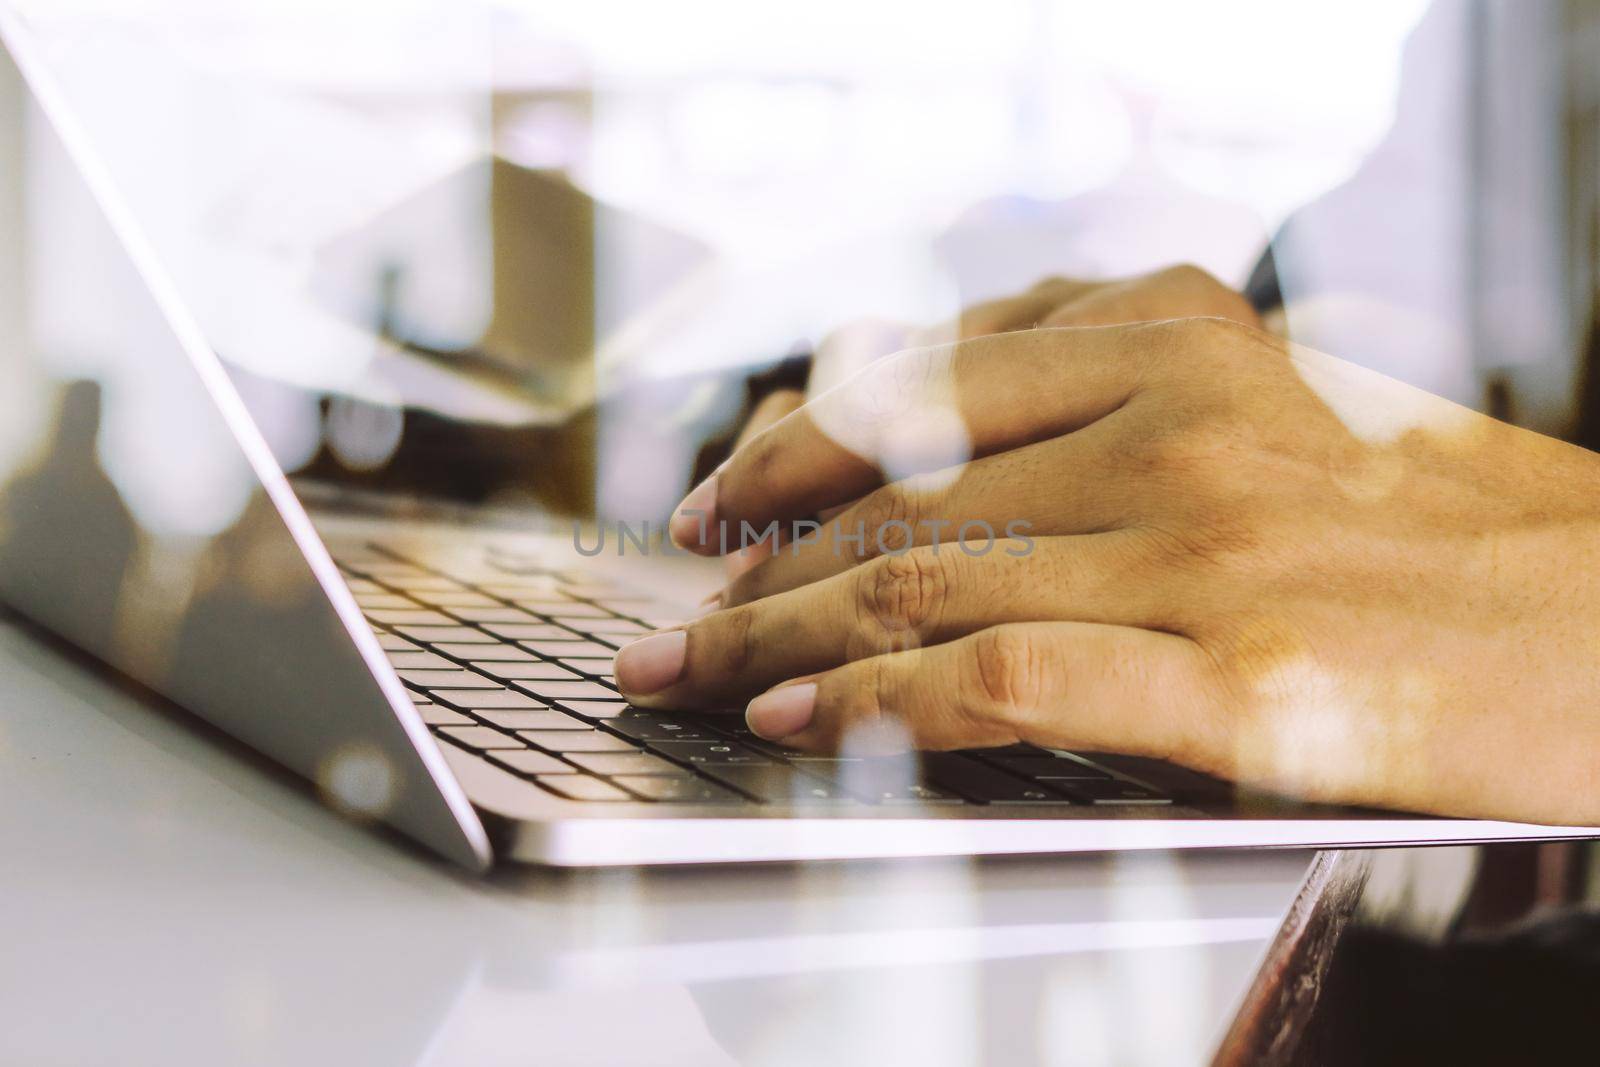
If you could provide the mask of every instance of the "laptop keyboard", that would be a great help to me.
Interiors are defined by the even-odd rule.
[[[442,741],[464,748],[554,795],[573,801],[837,807],[983,805],[1029,808],[1171,804],[1171,797],[1087,757],[1027,745],[883,758],[827,758],[791,751],[751,734],[739,713],[669,713],[633,708],[617,692],[612,669],[616,649],[641,634],[682,621],[664,616],[650,598],[571,570],[545,568],[530,560],[487,553],[480,562],[439,561],[369,543],[335,554],[351,589],[429,730]]]

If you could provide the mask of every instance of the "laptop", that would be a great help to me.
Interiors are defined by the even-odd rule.
[[[565,866],[754,862],[1205,847],[1371,845],[1584,836],[1593,830],[1453,820],[1305,805],[1241,793],[1227,784],[1149,759],[1016,747],[871,758],[803,756],[752,736],[737,713],[671,714],[633,709],[616,692],[611,657],[629,638],[674,622],[718,579],[714,560],[583,554],[566,521],[485,506],[420,511],[412,498],[291,480],[260,426],[276,393],[222,363],[20,25],[3,12],[3,174],[0,243],[0,603],[308,779],[332,807],[353,818],[392,826],[438,854],[478,871],[499,860]]]

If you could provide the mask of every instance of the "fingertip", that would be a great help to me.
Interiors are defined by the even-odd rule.
[[[767,740],[780,741],[798,733],[810,726],[814,713],[818,686],[814,681],[780,686],[753,699],[746,708],[746,723],[752,732]]]
[[[615,658],[615,675],[619,690],[632,701],[664,690],[680,678],[686,666],[687,634],[682,630],[670,630],[642,636],[622,647]]]
[[[714,546],[707,544],[710,528],[716,520],[717,476],[712,475],[690,492],[677,507],[669,521],[668,534],[673,543],[679,548],[700,554],[714,554]]]

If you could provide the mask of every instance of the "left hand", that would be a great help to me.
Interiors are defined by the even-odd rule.
[[[816,542],[763,563],[727,588],[721,610],[623,649],[615,669],[628,699],[645,707],[720,707],[755,696],[746,715],[755,732],[801,749],[829,751],[862,726],[893,718],[922,749],[994,746],[1015,742],[1150,755],[1304,798],[1469,816],[1600,823],[1600,489],[1600,458],[1229,321],[1194,319],[1105,328],[1032,330],[900,353],[814,400],[754,438],[682,506],[707,511],[732,534],[850,503]],[[1032,525],[979,554],[953,542],[958,523],[983,520],[998,534],[1019,520]],[[680,512],[674,536],[698,552],[714,553],[718,535]],[[869,533],[861,546],[828,540],[860,521]]]

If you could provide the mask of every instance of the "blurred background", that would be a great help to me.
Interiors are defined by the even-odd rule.
[[[821,345],[837,327],[863,318],[921,325],[1052,274],[1113,276],[1189,261],[1267,298],[1280,293],[1292,338],[1550,433],[1597,437],[1581,408],[1595,279],[1597,194],[1600,4],[1578,0],[1394,0],[1291,6],[1263,0],[1000,0],[980,6],[919,0],[819,0],[796,10],[716,0],[662,5],[584,0],[15,0],[70,105],[285,465],[310,482],[630,519],[662,517],[687,485],[698,447],[739,418],[746,374]],[[62,352],[89,350],[105,323],[82,313],[72,279],[33,263],[35,312]],[[85,239],[70,197],[53,204],[50,162],[32,160],[24,176],[33,223],[56,242]],[[136,432],[116,447],[155,449]]]

